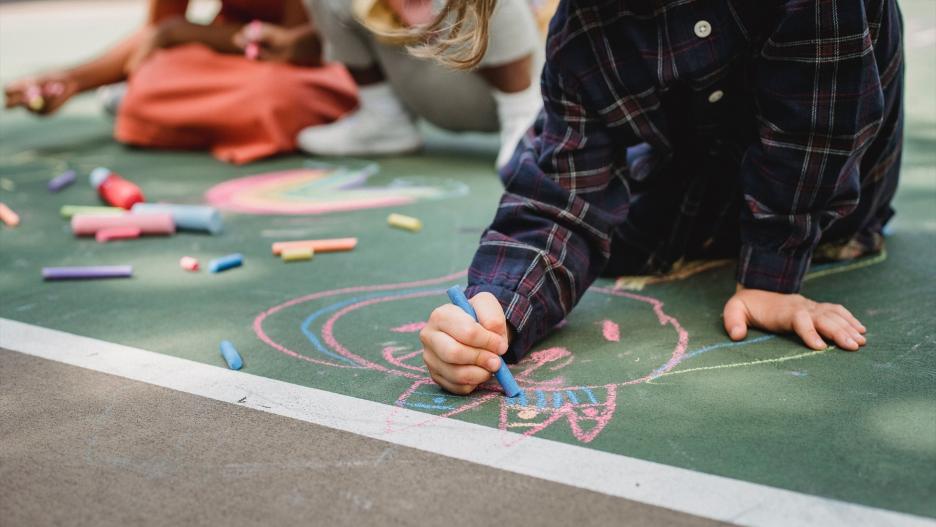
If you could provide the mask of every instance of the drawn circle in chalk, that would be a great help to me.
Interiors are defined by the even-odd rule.
[[[204,196],[208,204],[229,211],[250,214],[279,215],[316,215],[337,212],[400,206],[410,204],[418,201],[440,199],[467,194],[467,187],[462,183],[432,178],[415,178],[397,179],[381,184],[371,184],[370,180],[379,174],[376,164],[354,169],[343,167],[318,164],[310,167],[259,174],[225,181],[209,189]]]
[[[291,300],[260,314],[255,321],[254,329],[260,339],[283,353],[304,361],[342,369],[366,369],[383,374],[415,380],[429,378],[421,361],[421,345],[418,338],[419,319],[445,300],[445,288],[464,279],[460,275],[405,284],[391,284],[318,292]],[[603,388],[645,382],[676,367],[686,350],[689,336],[676,319],[667,313],[661,301],[648,296],[594,287],[585,297],[565,327],[536,347],[520,365],[511,368],[518,375],[538,360],[540,366],[520,380],[522,386],[546,392],[564,391],[570,388]],[[621,342],[611,342],[602,338],[601,319],[611,319],[620,326]],[[569,350],[563,354],[548,353],[557,349]],[[580,400],[588,394],[572,394]]]

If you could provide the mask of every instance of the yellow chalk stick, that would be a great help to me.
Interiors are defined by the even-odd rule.
[[[401,229],[408,230],[412,232],[419,232],[422,228],[422,222],[416,218],[394,213],[393,213],[388,216],[387,221],[389,226]]]
[[[307,247],[303,248],[294,248],[283,250],[281,253],[281,257],[284,262],[306,261],[312,259],[314,255],[314,250]]]
[[[20,220],[19,215],[17,214],[4,203],[0,202],[0,221],[11,227],[15,227],[19,224]]]
[[[125,210],[117,207],[93,206],[71,205],[65,205],[60,208],[60,215],[65,218],[70,218],[75,215],[82,214],[104,215],[107,214],[122,214],[126,212]]]

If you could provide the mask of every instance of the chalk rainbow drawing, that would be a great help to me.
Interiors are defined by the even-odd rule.
[[[605,378],[596,379],[592,369],[588,379],[576,379],[573,364],[577,356],[564,347],[554,346],[534,350],[512,368],[522,391],[518,397],[506,398],[496,383],[487,383],[470,397],[454,396],[438,390],[421,361],[422,348],[411,343],[426,323],[422,321],[396,320],[387,325],[388,337],[409,336],[409,344],[393,340],[373,343],[353,351],[339,337],[339,325],[360,329],[364,324],[352,321],[363,310],[382,310],[380,320],[391,320],[401,314],[426,311],[395,303],[424,302],[423,308],[444,302],[446,287],[465,278],[465,271],[436,278],[402,283],[354,287],[316,292],[295,298],[261,312],[254,320],[253,328],[260,341],[289,356],[319,366],[344,370],[365,370],[403,381],[393,404],[398,407],[418,410],[430,414],[425,421],[411,426],[420,426],[432,420],[466,414],[479,407],[497,405],[498,429],[519,433],[505,436],[505,443],[509,444],[565,422],[574,440],[587,444],[595,439],[615,417],[620,389],[639,384],[652,384],[660,378],[697,372],[778,363],[820,356],[831,350],[802,352],[764,359],[690,368],[675,369],[683,362],[715,350],[754,345],[773,339],[772,335],[753,337],[741,342],[721,342],[689,351],[689,334],[677,318],[667,313],[663,302],[651,296],[608,287],[591,287],[591,293],[623,300],[645,308],[637,311],[628,310],[627,317],[616,321],[606,318],[596,322],[604,341],[614,344],[623,340],[622,349],[633,345],[620,337],[637,328],[657,327],[664,332],[658,341],[671,343],[652,347],[655,351],[645,351],[632,362],[610,357],[615,367],[600,369]],[[265,325],[272,318],[297,308],[304,315],[314,305],[299,327],[305,339],[301,347],[280,342]],[[884,260],[885,256],[817,270],[822,276],[864,267]],[[387,433],[391,433],[401,427],[392,413],[386,424]],[[582,354],[590,360],[602,360],[594,355]]]
[[[384,186],[367,186],[368,179],[380,172],[376,165],[368,165],[359,169],[317,164],[302,168],[268,173],[228,180],[209,189],[204,196],[208,204],[230,211],[251,214],[286,215],[313,215],[356,210],[401,206],[424,200],[440,199],[467,194],[468,188],[462,183],[436,178],[419,179],[415,178],[396,179]]]

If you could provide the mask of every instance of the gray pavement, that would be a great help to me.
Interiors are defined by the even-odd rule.
[[[0,523],[5,527],[41,525],[274,525],[293,524],[364,525],[629,525],[704,526],[715,522],[659,508],[486,467],[258,411],[5,350],[0,350]]]

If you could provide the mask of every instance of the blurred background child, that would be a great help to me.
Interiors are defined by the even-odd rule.
[[[115,139],[124,143],[145,147],[210,150],[219,159],[239,164],[295,149],[295,135],[304,127],[333,121],[356,105],[356,88],[342,65],[322,64],[320,44],[299,0],[252,2],[245,0],[222,0],[219,13],[208,26],[185,20],[189,0],[151,0],[146,24],[99,57],[77,66],[16,81],[5,87],[6,107],[23,106],[36,114],[51,114],[78,93],[128,80],[125,95],[119,84],[108,92],[108,106],[116,112]],[[255,61],[245,57],[246,38],[245,25],[256,19],[253,29],[260,48]]]
[[[520,138],[533,121],[542,104],[538,80],[543,54],[543,41],[538,30],[538,20],[528,0],[500,0],[491,20],[485,53],[469,66],[470,71],[458,71],[410,54],[404,46],[383,35],[431,23],[436,19],[431,0],[306,0],[325,45],[328,58],[344,64],[360,88],[358,109],[335,123],[309,127],[299,135],[299,146],[309,153],[325,155],[358,155],[402,153],[418,149],[423,143],[415,121],[421,118],[443,129],[454,131],[500,132],[501,149],[497,159],[498,167],[507,162]]]

